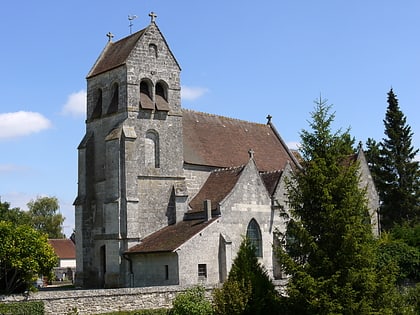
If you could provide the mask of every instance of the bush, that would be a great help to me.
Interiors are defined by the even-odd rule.
[[[212,305],[209,300],[205,296],[205,290],[203,286],[198,286],[187,290],[186,292],[177,295],[173,302],[173,307],[168,314],[172,315],[209,315],[213,314]]]
[[[4,304],[0,304],[0,314],[4,314],[10,315],[8,314],[19,315],[44,315],[44,306],[43,302],[35,301],[31,302],[9,303]]]

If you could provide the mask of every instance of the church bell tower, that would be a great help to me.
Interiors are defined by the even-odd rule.
[[[130,261],[122,255],[128,248],[153,232],[173,222],[174,212],[174,187],[183,183],[183,149],[180,86],[180,67],[156,23],[156,16],[152,11],[150,23],[146,28],[114,42],[113,34],[108,33],[108,42],[87,76],[87,108],[86,133],[78,148],[78,195],[75,201],[77,266],[76,285],[84,287],[130,287]]]

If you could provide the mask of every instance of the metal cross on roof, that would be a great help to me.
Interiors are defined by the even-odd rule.
[[[248,153],[251,160],[252,159],[254,158],[254,153],[255,153],[253,149],[251,149],[253,148],[249,149]]]
[[[157,15],[152,11],[149,15],[150,18],[151,16],[151,22],[155,22]]]
[[[112,38],[115,36],[110,32],[109,32],[105,35],[110,39],[108,40],[109,42],[112,41]]]

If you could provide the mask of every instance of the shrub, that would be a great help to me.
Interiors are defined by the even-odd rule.
[[[187,290],[186,292],[180,293],[176,297],[173,302],[173,307],[169,313],[171,315],[209,315],[213,314],[212,305],[209,300],[205,296],[205,290],[203,286],[198,286]]]
[[[0,314],[26,315],[43,315],[44,313],[44,306],[43,302],[35,301],[31,301],[31,302],[9,303],[4,304],[0,304]]]

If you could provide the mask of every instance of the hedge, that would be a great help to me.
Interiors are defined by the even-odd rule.
[[[44,315],[44,306],[43,302],[39,301],[33,301],[29,302],[9,303],[4,304],[0,304],[0,314],[3,315]]]

